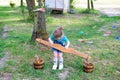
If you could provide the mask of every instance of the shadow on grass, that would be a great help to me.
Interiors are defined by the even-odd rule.
[[[0,6],[0,11],[9,11],[14,9],[16,8],[13,8],[5,6]]]
[[[32,23],[34,21],[30,19],[32,18],[22,19],[13,19],[15,18],[11,19],[13,18],[10,19],[6,20],[8,19],[1,21],[0,22],[2,23],[9,24],[10,22],[10,24],[14,22],[14,23],[18,23],[16,22],[21,23]],[[0,26],[1,26],[1,25],[0,24]]]

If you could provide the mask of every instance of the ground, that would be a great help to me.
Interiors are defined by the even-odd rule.
[[[0,28],[2,28],[1,32],[0,49],[0,80],[119,80],[120,70],[119,65],[120,67],[120,58],[119,60],[120,52],[120,41],[116,39],[117,36],[120,37],[120,17],[118,16],[114,17],[114,15],[110,16],[103,15],[99,14],[85,14],[81,13],[71,14],[57,15],[47,16],[47,30],[50,35],[56,27],[57,26],[62,24],[64,28],[64,32],[70,40],[71,44],[70,47],[71,47],[77,50],[86,54],[88,54],[92,57],[92,61],[91,61],[95,66],[95,70],[91,73],[87,73],[83,72],[82,67],[82,63],[83,59],[75,55],[65,54],[64,55],[64,62],[65,66],[63,70],[61,71],[58,70],[54,71],[51,69],[52,65],[52,53],[50,49],[46,48],[41,45],[36,45],[38,46],[29,43],[31,36],[33,25],[33,23],[29,21],[24,21],[24,17],[21,17],[20,8],[14,8],[14,9],[7,7],[1,7],[0,9],[1,13]],[[45,62],[44,69],[40,70],[37,70],[33,68],[33,64],[32,63],[36,54],[40,55]],[[85,42],[81,42],[80,40],[83,36],[79,34],[80,31],[84,31],[84,36]],[[106,37],[106,32],[110,32]]]

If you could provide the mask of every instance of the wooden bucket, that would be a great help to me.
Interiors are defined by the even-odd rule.
[[[83,71],[88,73],[93,72],[94,68],[94,65],[93,64],[86,61],[83,61]]]
[[[33,60],[33,65],[35,69],[42,69],[44,66],[44,61],[39,58],[41,57],[37,56],[36,57],[34,61]]]

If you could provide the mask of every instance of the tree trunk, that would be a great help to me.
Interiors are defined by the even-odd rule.
[[[44,0],[37,0],[38,4],[38,7],[39,5],[41,9],[42,8],[44,7]]]
[[[90,0],[87,0],[87,7],[89,11],[90,9]]]
[[[23,0],[21,0],[20,3],[21,3],[20,5],[22,8],[23,4]]]
[[[45,12],[39,11],[35,11],[34,14],[34,26],[32,35],[31,40],[32,41],[34,42],[36,38],[41,38],[45,40],[48,40],[48,36],[49,37],[46,30],[46,25],[45,16]]]
[[[93,0],[91,0],[91,9],[94,10],[94,7]]]
[[[30,15],[33,19],[34,16],[33,12],[31,11],[35,9],[35,0],[26,0],[28,11],[29,9],[29,17]]]

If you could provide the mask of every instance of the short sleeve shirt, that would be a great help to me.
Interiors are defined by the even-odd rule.
[[[64,44],[68,42],[69,41],[67,37],[64,35],[63,34],[61,38],[56,41],[61,42]],[[56,40],[53,34],[50,36],[50,37],[53,42]]]

